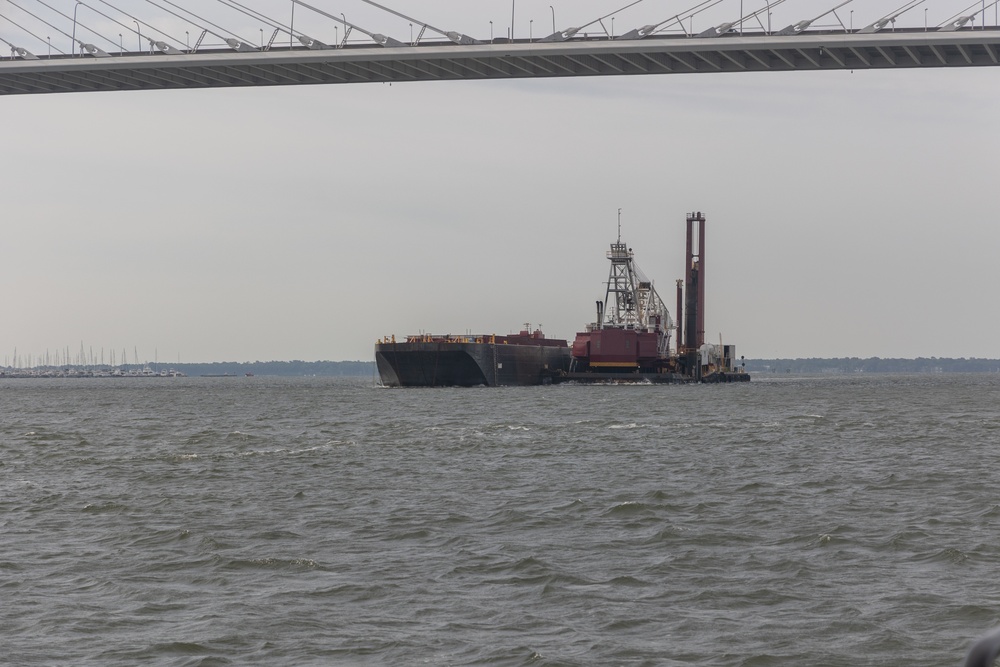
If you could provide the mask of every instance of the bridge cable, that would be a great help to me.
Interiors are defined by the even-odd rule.
[[[982,21],[982,25],[985,26],[986,22],[985,10],[998,4],[1000,0],[994,0],[988,4],[976,2],[971,5],[938,26],[938,28],[946,27],[957,29],[962,27],[980,13],[983,15]],[[975,8],[978,9],[971,14],[966,13]]]
[[[264,21],[277,30],[282,30],[290,35],[290,37],[296,38],[304,45],[314,47],[328,48],[326,45],[310,37],[303,32],[295,30],[292,25],[286,25],[277,19],[273,19],[266,15],[243,5],[235,0],[216,0],[219,2],[229,5],[239,7],[247,11],[241,12],[250,16]],[[293,7],[299,3],[293,1]]]
[[[143,21],[105,0],[97,0],[101,3],[128,17],[137,23],[148,28],[152,31],[160,34],[174,41],[179,44],[180,40],[170,35]],[[124,25],[125,28],[131,32],[141,36],[137,31],[130,26]],[[118,23],[120,25],[124,24]]]
[[[145,25],[151,30],[160,34],[180,44],[180,40],[152,26],[140,21],[108,3],[103,4],[107,4],[117,11],[124,14],[133,20]],[[112,17],[82,2],[79,2],[98,14],[108,19],[124,29],[138,34],[136,30]]]
[[[634,1],[617,10],[614,11],[579,27],[578,31],[588,27],[596,23],[601,23],[605,19],[615,15],[627,9],[644,1],[645,0],[634,0]]]
[[[260,20],[270,27],[275,29],[271,39],[266,48],[262,42],[261,46],[261,50],[269,50],[277,36],[278,32],[282,31],[288,33],[291,37],[295,37],[290,26],[286,26],[279,21],[253,9],[239,3],[234,0],[216,0],[216,1],[252,18]]]
[[[585,28],[600,22],[603,28],[603,19],[610,17],[626,9],[643,1],[644,0],[636,0],[621,8],[581,26],[573,27],[558,31],[547,37],[542,38],[537,41],[542,42],[556,42],[569,40]],[[716,4],[724,0],[715,0]],[[605,32],[607,35],[607,30],[605,27]]]
[[[751,18],[755,18],[760,26],[762,31],[769,34],[772,30],[769,28],[765,28],[759,16],[764,13],[770,13],[770,10],[776,6],[781,4],[787,0],[776,0],[775,2],[771,2],[764,8],[762,8],[752,13],[746,17],[741,17],[739,24],[742,27],[743,22]]]
[[[82,45],[83,43],[76,39],[71,35],[58,28],[58,27],[50,23],[44,19],[28,10],[25,9],[12,0],[8,0],[10,4],[33,17],[44,24],[74,41]],[[50,9],[53,9],[40,0],[36,0]],[[73,47],[74,54],[76,50],[76,45],[74,42]],[[63,13],[53,10],[61,15]],[[91,29],[87,28],[85,29],[89,30]],[[83,25],[78,23],[77,23],[79,25]],[[94,34],[99,34],[95,32]]]
[[[884,27],[890,23],[895,24],[896,19],[904,13],[926,2],[926,0],[911,0],[892,13],[857,31],[862,34],[871,34],[881,31]]]
[[[2,18],[19,28],[24,32],[38,40],[43,44],[47,44],[51,46],[51,41],[42,38],[1,13],[0,18]],[[59,49],[56,45],[55,49],[60,53],[65,55],[65,52]],[[4,41],[9,45],[11,43]]]
[[[288,31],[288,27],[281,24],[275,20],[262,13],[256,11],[239,3],[234,0],[216,0],[216,1],[252,18],[263,21],[270,27],[283,30]]]
[[[52,7],[42,0],[35,1],[67,19],[73,21],[75,25],[87,30],[116,47],[120,47],[120,44],[115,42],[93,29],[67,15]],[[124,27],[128,28],[110,17],[82,2],[76,4],[82,4],[86,7]],[[69,36],[82,46],[83,46],[82,40],[77,40],[74,36]]]
[[[845,0],[834,7],[811,19],[802,20],[774,33],[780,36],[786,36],[797,35],[809,28],[814,22],[832,13],[839,22],[846,33],[847,29],[837,14],[836,10],[852,2],[854,0]]]
[[[330,14],[307,3],[302,0],[292,0],[293,3],[303,7],[344,25],[346,30],[344,39],[340,46],[341,49],[346,43],[350,30],[357,30],[369,36],[374,41],[381,46],[386,47],[401,47],[406,45],[391,37],[378,33],[373,33],[355,24],[348,22],[343,18]]]
[[[231,31],[207,20],[192,12],[177,5],[169,0],[161,0],[164,2],[218,29],[228,33],[239,40],[243,45],[254,45],[251,41],[247,40]],[[224,36],[211,30],[209,30],[185,17],[161,6],[151,0],[144,0],[147,2],[186,22],[201,28],[227,42],[230,47],[237,48],[224,37]]]
[[[684,33],[688,34],[686,29],[683,24],[684,19],[690,18],[724,1],[725,0],[703,0],[702,2],[658,23],[644,26],[623,34],[619,39],[621,40],[642,39],[676,22]]]
[[[403,14],[391,8],[380,4],[371,0],[362,0],[363,2],[376,7],[394,15],[443,35],[453,42],[460,44],[468,45],[478,43],[475,39],[456,31],[445,31],[429,24],[418,20]],[[418,37],[414,45],[419,41],[419,35]]]

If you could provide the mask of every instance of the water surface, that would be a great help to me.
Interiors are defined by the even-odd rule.
[[[960,665],[970,640],[1000,623],[1000,510],[996,456],[1000,423],[1000,376],[759,377],[746,386],[570,386],[486,389],[382,389],[369,380],[252,378],[164,378],[0,381],[0,590],[4,662],[20,665],[632,665]]]

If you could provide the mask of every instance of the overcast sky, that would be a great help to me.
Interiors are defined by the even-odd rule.
[[[971,356],[1000,358],[1000,312],[993,299],[1000,272],[996,205],[1000,68],[911,71],[672,75],[493,82],[370,84],[222,90],[99,93],[0,97],[3,321],[0,360],[83,346],[163,362],[372,359],[375,339],[388,334],[506,332],[541,323],[548,337],[570,338],[594,317],[594,302],[604,296],[608,245],[617,235],[617,210],[622,209],[622,234],[669,305],[683,270],[685,213],[699,209],[708,216],[706,338],[722,336],[748,358]],[[487,39],[510,26],[510,2],[454,0],[385,1],[418,19]],[[580,25],[627,3],[623,0],[516,1],[515,38],[551,32],[553,10],[559,28]],[[373,30],[408,40],[409,24],[351,0],[314,0],[316,5]],[[616,17],[615,32],[662,20],[695,3],[648,0]],[[771,16],[775,30],[837,4],[831,0],[787,0]],[[909,25],[940,24],[969,3],[931,0],[906,16]],[[904,3],[858,0],[839,12],[844,22],[869,23]],[[258,42],[259,26],[238,15],[220,13],[206,0],[175,0],[212,16]],[[111,0],[178,36],[186,27],[145,2]],[[333,24],[299,9],[295,26],[333,42]],[[45,54],[45,48],[0,19],[0,36]],[[698,28],[739,17],[740,0],[728,0]],[[290,2],[245,2],[287,22]],[[116,42],[122,28],[86,21]],[[14,19],[19,9],[0,0],[0,14]],[[70,0],[46,0],[70,14]],[[40,14],[38,0],[15,0]]]

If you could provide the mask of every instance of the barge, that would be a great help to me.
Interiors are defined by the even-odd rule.
[[[397,342],[394,336],[384,338],[376,344],[375,360],[383,384],[390,387],[495,386],[526,386],[548,384],[559,374],[569,369],[570,352],[567,340],[548,339],[539,328],[532,329],[527,323],[517,335],[467,335],[461,336],[424,334],[407,336],[403,342]]]
[[[527,323],[517,335],[412,335],[397,343],[395,336],[382,338],[375,346],[375,359],[382,384],[392,387],[495,386],[526,386],[568,382],[587,383],[644,383],[744,382],[751,378],[737,362],[735,346],[705,342],[705,218],[700,212],[687,215],[687,261],[685,279],[677,281],[677,318],[676,323],[651,281],[637,266],[632,249],[622,242],[620,222],[618,238],[607,254],[611,264],[604,301],[596,301],[596,319],[576,335],[572,345],[561,339],[550,339]]]

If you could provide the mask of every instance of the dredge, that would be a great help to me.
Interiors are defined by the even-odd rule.
[[[735,366],[735,345],[711,345],[704,340],[705,284],[705,216],[699,212],[687,215],[686,278],[677,282],[677,321],[676,326],[652,282],[637,266],[632,250],[618,238],[607,255],[611,263],[605,299],[597,302],[597,319],[576,336],[572,347],[570,369],[558,374],[556,381],[600,382],[641,381],[662,383],[681,382],[721,382],[748,381],[751,377]],[[670,352],[671,331],[676,331],[675,353]],[[697,246],[695,246],[695,223],[697,223]]]
[[[375,359],[382,383],[388,386],[523,386],[566,382],[593,383],[647,382],[652,383],[730,382],[749,381],[750,376],[736,365],[736,351],[733,345],[705,343],[705,217],[699,212],[687,215],[686,278],[677,281],[677,319],[676,324],[651,281],[636,265],[633,252],[618,236],[607,255],[611,263],[604,301],[596,301],[596,320],[576,335],[571,347],[566,340],[548,338],[527,323],[518,335],[470,335],[460,336],[423,334],[407,336],[402,343],[388,336],[375,344]],[[671,334],[675,331],[677,340],[671,350]]]

